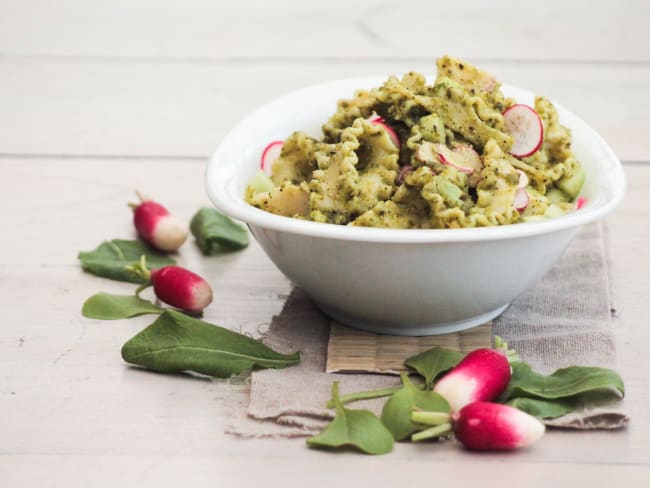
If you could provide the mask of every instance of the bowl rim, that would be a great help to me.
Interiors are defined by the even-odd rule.
[[[622,164],[611,148],[597,132],[583,120],[561,105],[552,100],[556,107],[582,125],[581,130],[587,131],[589,140],[598,145],[606,157],[608,175],[610,179],[611,198],[593,204],[589,203],[578,212],[574,212],[539,222],[531,222],[499,226],[455,229],[405,229],[358,227],[301,220],[269,213],[246,203],[243,195],[236,195],[227,189],[236,173],[228,163],[227,152],[239,135],[247,131],[246,127],[262,114],[282,105],[298,95],[312,94],[339,85],[358,87],[373,86],[387,77],[369,77],[340,79],[312,85],[292,91],[268,101],[239,121],[225,136],[211,157],[205,171],[205,185],[207,194],[215,206],[226,214],[251,226],[276,231],[312,237],[373,243],[398,243],[403,244],[465,242],[512,239],[556,232],[590,223],[603,217],[614,209],[621,201],[625,193],[626,184]],[[502,88],[528,94],[533,92],[511,85],[503,84]],[[601,162],[603,169],[606,162]]]

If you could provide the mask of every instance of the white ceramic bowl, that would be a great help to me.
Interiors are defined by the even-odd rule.
[[[232,217],[245,222],[270,258],[291,281],[305,289],[325,313],[339,321],[365,330],[400,335],[425,335],[447,333],[473,327],[499,315],[515,297],[536,283],[556,262],[582,225],[601,218],[613,209],[623,197],[625,185],[621,163],[602,138],[582,120],[557,104],[561,122],[573,130],[573,150],[586,169],[587,177],[582,193],[589,201],[580,211],[547,221],[486,228],[419,230],[385,229],[341,226],[298,220],[271,214],[248,205],[244,199],[245,187],[259,167],[260,154],[269,141],[286,138],[295,129],[320,137],[320,126],[334,113],[337,99],[351,97],[356,89],[381,85],[383,78],[361,78],[336,81],[298,90],[267,103],[240,122],[224,139],[212,157],[206,172],[207,191],[215,206]],[[505,85],[502,91],[523,103],[533,104],[533,93]]]

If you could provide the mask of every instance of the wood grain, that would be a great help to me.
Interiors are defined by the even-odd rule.
[[[0,43],[5,53],[29,56],[95,57],[143,59],[213,59],[236,58],[253,59],[314,58],[342,59],[430,58],[449,50],[465,57],[481,59],[648,62],[646,23],[650,15],[650,4],[641,0],[620,2],[615,0],[548,0],[531,6],[528,2],[472,0],[442,4],[425,0],[402,2],[378,2],[370,0],[314,2],[249,0],[245,2],[233,0],[195,0],[191,2],[138,0],[116,0],[109,2],[90,2],[82,0],[47,2],[36,0],[5,0],[0,5]]]
[[[412,70],[434,73],[434,55],[424,60],[365,61],[349,60],[259,61],[203,63],[160,63],[123,61],[14,58],[0,59],[0,125],[3,129],[0,139],[0,154],[99,156],[178,157],[207,158],[234,124],[259,105],[275,97],[301,87],[339,78],[400,74]],[[650,150],[650,96],[647,88],[650,84],[650,65],[589,64],[489,62],[480,65],[501,80],[548,96],[567,107],[591,124],[613,147],[622,160],[644,161]]]

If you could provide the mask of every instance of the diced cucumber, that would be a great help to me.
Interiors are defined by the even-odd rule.
[[[572,199],[576,198],[580,192],[583,186],[586,177],[586,173],[582,167],[583,166],[577,166],[573,174],[570,175],[566,175],[557,182],[557,187],[563,191]]]
[[[264,172],[260,170],[252,177],[249,183],[255,192],[256,193],[262,193],[271,191],[275,186],[273,182]]]
[[[562,208],[555,204],[551,204],[547,209],[544,215],[549,218],[552,218],[559,217],[565,214],[564,210]]]
[[[550,188],[546,193],[546,197],[550,202],[554,204],[563,203],[569,203],[570,199],[564,192],[556,188]]]
[[[463,194],[462,190],[453,183],[447,179],[441,176],[436,176],[436,187],[441,196],[446,200],[446,202],[452,206],[461,206],[463,202],[462,202],[461,198]]]
[[[426,141],[444,144],[446,139],[445,126],[441,118],[436,114],[430,114],[430,115],[420,118],[419,121],[420,130],[423,137]]]

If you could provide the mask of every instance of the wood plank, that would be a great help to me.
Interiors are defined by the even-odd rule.
[[[465,57],[480,59],[577,60],[650,62],[646,24],[650,14],[650,4],[641,0],[624,2],[614,0],[578,1],[551,0],[534,4],[512,0],[492,2],[476,0],[443,4],[422,0],[406,4],[398,2],[381,3],[371,0],[315,2],[253,0],[248,2],[197,0],[191,2],[115,0],[110,2],[15,0],[5,0],[0,5],[0,53],[27,55],[188,59],[320,57],[333,58],[429,58],[448,50]]]
[[[208,487],[232,485],[237,487],[281,485],[288,488],[309,485],[318,488],[330,487],[345,481],[345,486],[428,486],[433,479],[444,479],[444,486],[449,488],[464,487],[479,484],[484,487],[501,486],[507,473],[507,480],[528,488],[546,488],[550,486],[583,486],[612,485],[642,488],[650,475],[650,467],[634,465],[613,465],[573,464],[559,461],[553,464],[539,463],[533,461],[516,463],[506,461],[518,457],[467,454],[465,459],[454,461],[439,458],[436,445],[424,445],[418,458],[394,460],[392,456],[328,455],[321,452],[309,451],[301,446],[301,451],[308,451],[310,458],[297,461],[278,456],[276,443],[268,446],[267,458],[253,458],[245,454],[217,458],[213,456],[192,454],[181,448],[174,454],[121,455],[117,453],[78,456],[66,455],[12,455],[0,456],[0,470],[4,471],[3,481],[9,486],[87,486],[113,488],[117,486],[179,486]],[[397,452],[403,449],[403,445],[397,445]]]
[[[200,189],[202,165],[186,161],[57,160],[20,158],[6,161],[0,169],[1,216],[13,239],[0,239],[0,306],[4,313],[0,355],[0,415],[3,419],[0,465],[3,480],[23,476],[37,485],[45,474],[63,482],[74,474],[86,480],[102,462],[113,469],[98,469],[105,480],[114,481],[125,473],[142,480],[165,478],[166,466],[197,467],[208,479],[231,479],[239,471],[222,466],[292,466],[295,480],[305,480],[334,460],[329,454],[306,449],[301,441],[238,440],[223,435],[223,392],[218,382],[150,373],[125,366],[118,353],[122,343],[152,320],[146,316],[126,321],[103,322],[81,318],[78,309],[85,298],[96,291],[127,292],[132,286],[83,275],[73,258],[78,248],[112,236],[127,235],[130,221],[121,210],[134,182],[147,183],[146,191],[166,196],[170,206],[184,217],[205,200]],[[373,462],[362,456],[336,456],[337,466],[382,465],[389,471],[416,468],[418,473],[453,465],[465,474],[466,463],[484,462],[525,481],[544,472],[576,477],[597,471],[632,477],[648,473],[650,444],[650,393],[646,387],[650,353],[650,341],[644,327],[650,309],[644,284],[650,272],[650,260],[637,258],[645,255],[650,237],[644,201],[650,187],[650,166],[633,165],[625,167],[630,182],[628,198],[609,221],[613,279],[622,316],[616,323],[621,372],[628,387],[627,409],[633,421],[626,431],[578,433],[551,432],[533,449],[510,456],[491,455],[478,457],[453,445],[398,445],[395,453]],[[283,305],[290,286],[254,243],[246,252],[202,260],[192,245],[182,248],[181,261],[209,278],[215,288],[215,303],[206,311],[207,320],[255,335]],[[16,181],[29,181],[33,189],[22,196]],[[342,472],[336,470],[323,475],[326,481]],[[40,467],[26,474],[27,465]],[[50,218],[42,220],[44,207]]]
[[[22,59],[0,59],[0,126],[4,127],[0,141],[0,153],[42,155],[55,154],[207,157],[234,124],[257,106],[274,97],[300,87],[337,78],[403,73],[409,70],[434,71],[433,61],[309,61],[186,63],[145,63],[44,60]],[[619,156],[626,160],[647,160],[650,153],[650,97],[646,94],[650,81],[650,66],[563,64],[559,63],[531,64],[486,62],[480,65],[502,80],[549,96],[583,117],[610,142]]]

